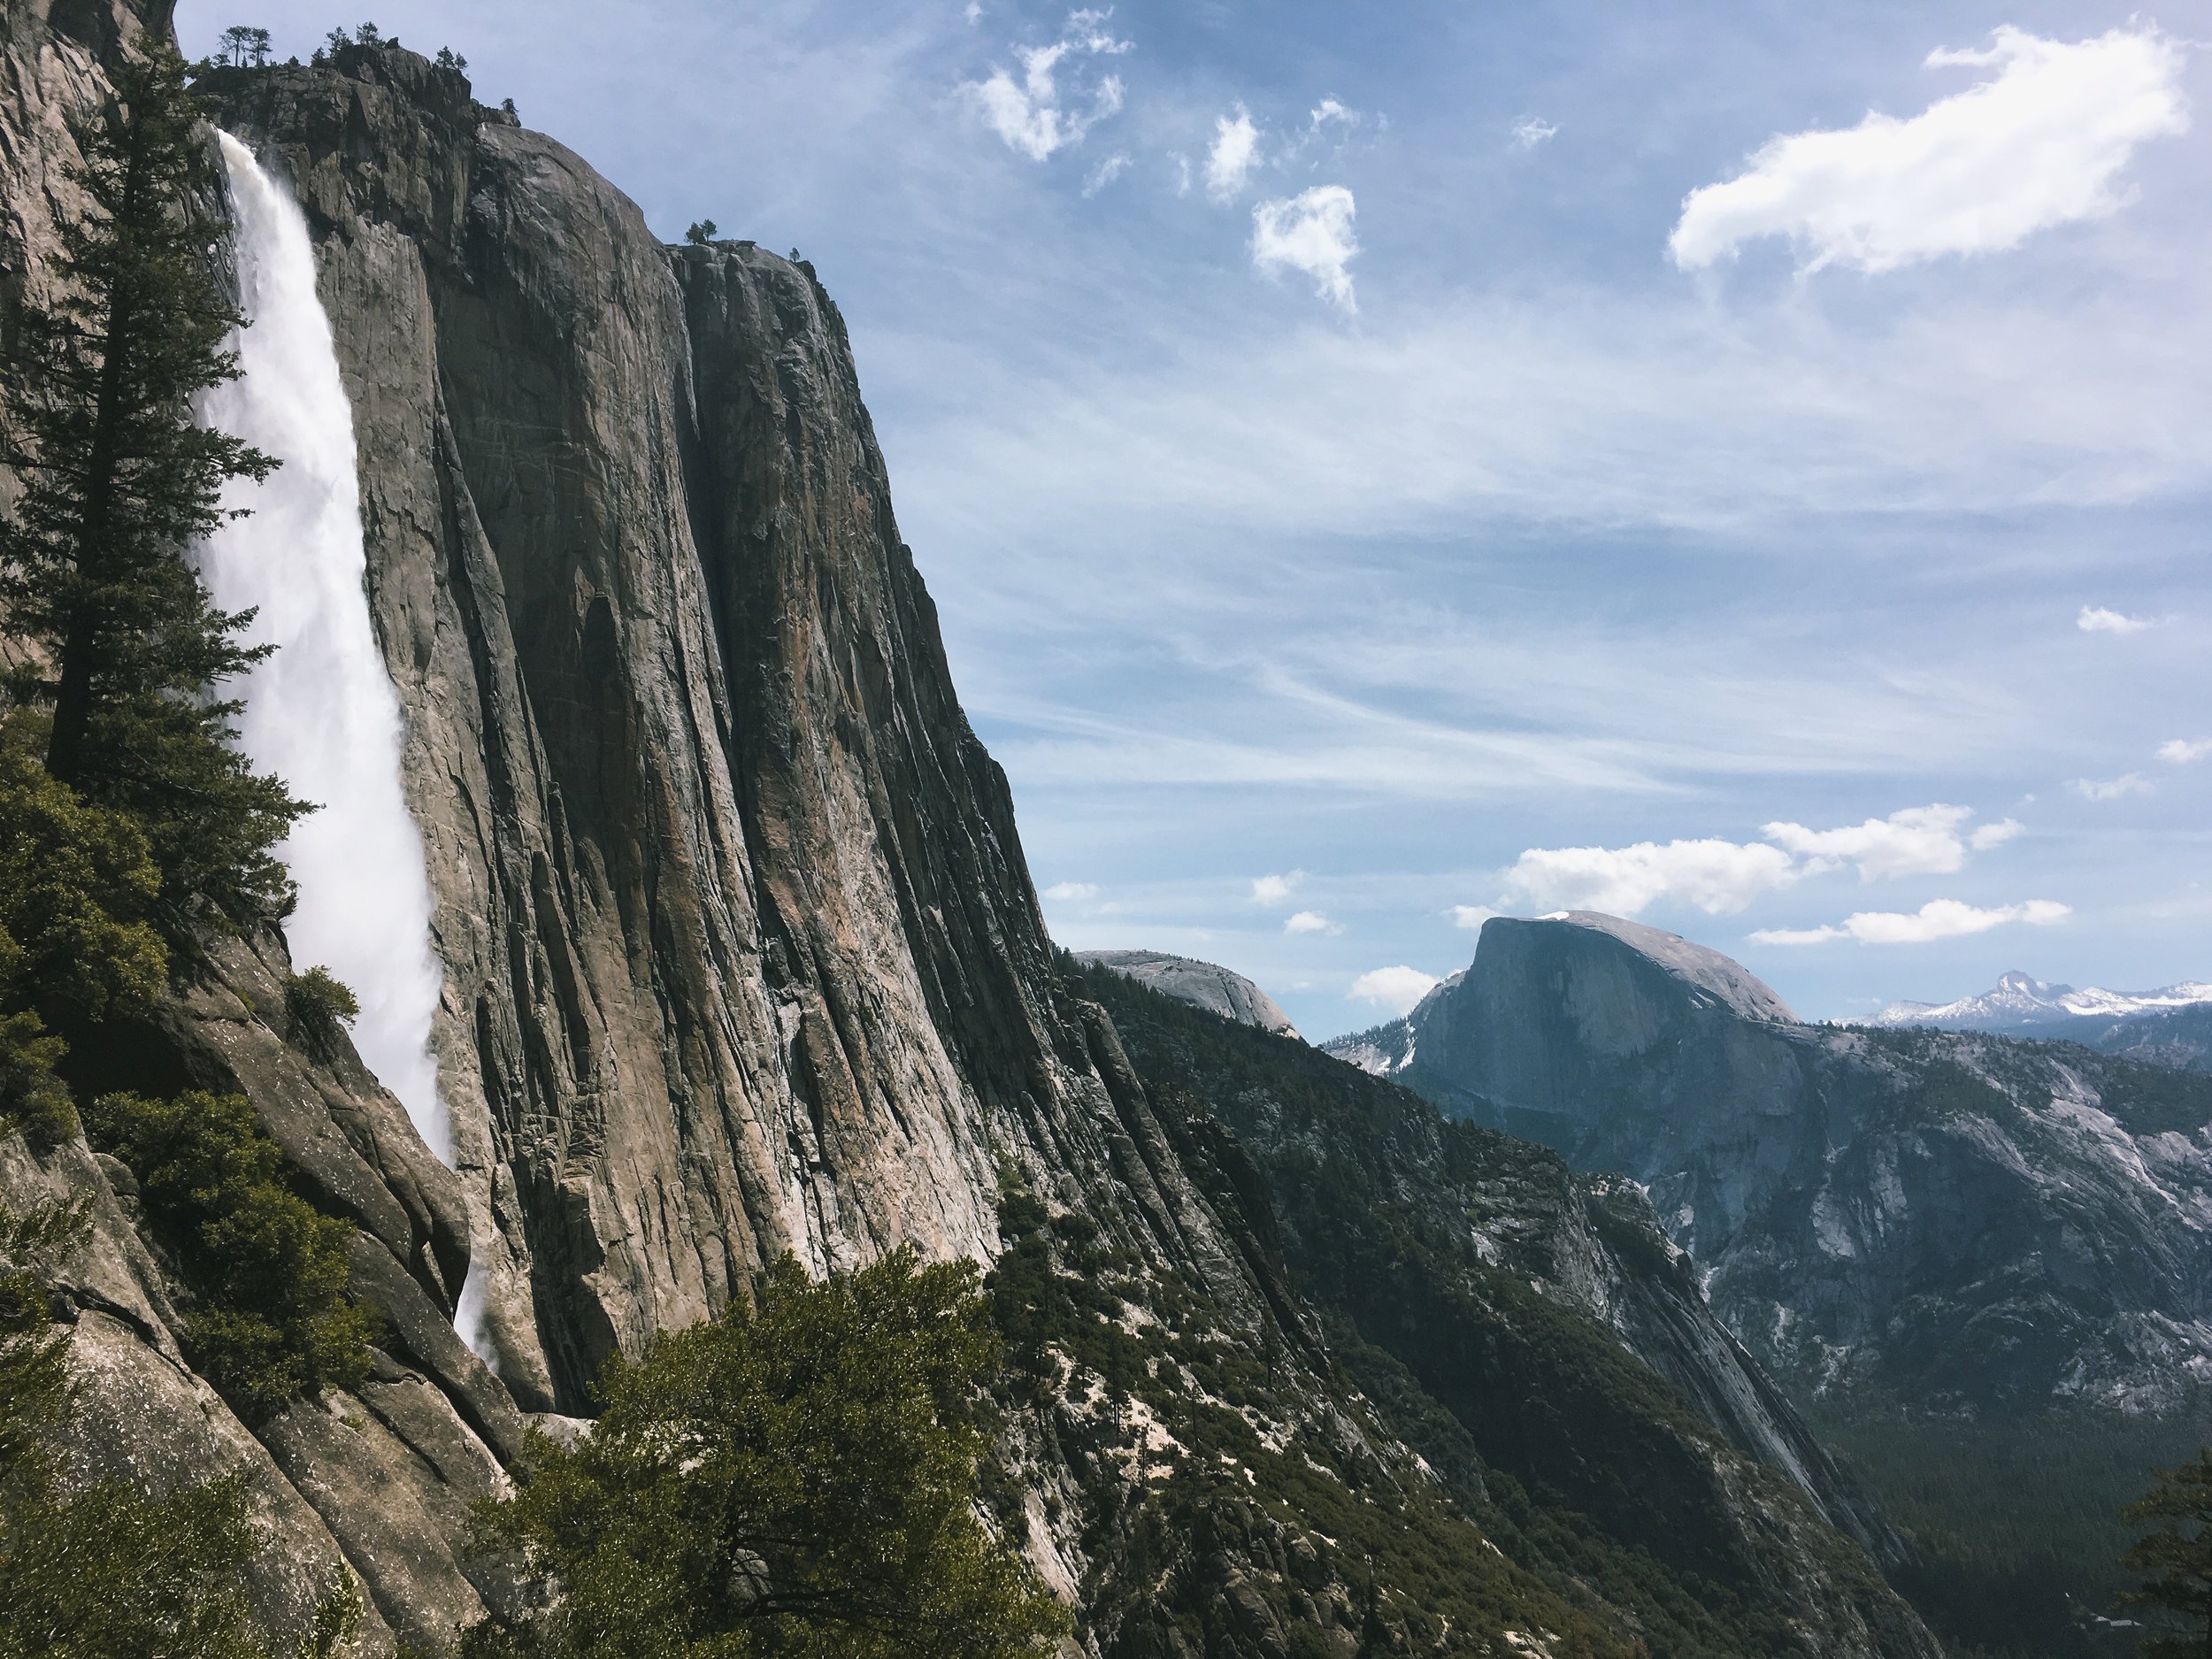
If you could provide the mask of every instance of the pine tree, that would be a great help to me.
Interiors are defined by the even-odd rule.
[[[193,424],[189,400],[239,372],[224,342],[242,319],[221,293],[207,256],[226,228],[211,207],[219,182],[201,113],[175,52],[161,48],[116,72],[114,101],[79,139],[83,158],[75,173],[93,211],[59,227],[58,298],[23,311],[8,376],[18,431],[5,458],[22,472],[26,488],[12,519],[0,526],[0,601],[9,629],[42,649],[47,669],[18,674],[15,695],[52,702],[48,772],[88,800],[132,814],[145,830],[173,917],[203,898],[234,914],[288,909],[289,881],[267,850],[304,808],[276,780],[256,775],[229,743],[237,705],[210,693],[266,653],[236,641],[251,615],[217,611],[185,553],[224,520],[219,492],[234,478],[265,479],[276,463],[237,439]]]
[[[2139,1540],[2122,1559],[2130,1571],[2154,1575],[2122,1599],[2132,1604],[2161,1608],[2179,1615],[2188,1622],[2188,1634],[2152,1638],[2140,1647],[2143,1659],[2212,1659],[2212,1448],[2207,1448],[2193,1461],[2159,1474],[2150,1491],[2124,1512],[2131,1521],[2165,1521],[2168,1525]]]

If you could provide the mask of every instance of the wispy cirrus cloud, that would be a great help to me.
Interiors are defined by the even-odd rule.
[[[1842,924],[1806,929],[1765,929],[1749,934],[1750,941],[1764,945],[1809,946],[1847,940],[1878,945],[1924,943],[1977,934],[2012,923],[2049,926],[2065,921],[2072,913],[2070,906],[2052,901],[2032,900],[2016,904],[1983,908],[1948,899],[1932,901],[1913,912],[1859,912],[1847,917]]]
[[[2157,787],[2142,773],[2131,772],[2109,780],[2077,779],[2070,781],[2068,787],[2077,795],[2085,800],[2100,803],[2152,794]]]
[[[2142,143],[2186,132],[2189,116],[2180,85],[2184,47],[2152,26],[2131,26],[2075,43],[2047,39],[2011,27],[1998,28],[1985,50],[1932,51],[1928,68],[1969,67],[1991,72],[1967,90],[1939,100],[1909,119],[1871,111],[1855,127],[1778,136],[1754,155],[1742,174],[1690,193],[1669,242],[1673,259],[1686,270],[1709,265],[1762,236],[1785,236],[1799,249],[1803,271],[1839,264],[1871,273],[1944,256],[2008,250],[2040,229],[2112,214],[2128,199],[2116,179]]]

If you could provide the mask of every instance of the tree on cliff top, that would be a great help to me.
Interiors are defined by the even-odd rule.
[[[226,228],[208,205],[220,188],[200,113],[175,52],[159,49],[115,72],[115,99],[78,139],[82,159],[73,173],[92,211],[58,227],[58,298],[23,309],[6,378],[18,434],[4,458],[24,474],[24,494],[0,529],[0,601],[10,629],[37,645],[45,661],[14,676],[17,698],[51,703],[47,771],[88,800],[131,814],[144,830],[173,915],[204,898],[233,913],[288,909],[290,884],[268,849],[304,808],[275,779],[257,775],[229,743],[237,704],[209,695],[265,653],[235,639],[250,617],[217,611],[186,553],[225,518],[219,497],[232,478],[264,479],[276,464],[240,440],[193,424],[191,398],[239,373],[224,342],[242,319],[220,291],[208,256]]]
[[[972,1263],[921,1266],[910,1249],[860,1271],[814,1284],[788,1255],[769,1269],[754,1306],[656,1340],[636,1363],[613,1359],[599,1383],[603,1412],[589,1437],[566,1448],[540,1440],[518,1496],[486,1512],[489,1531],[518,1548],[560,1597],[533,1618],[480,1624],[463,1644],[467,1659],[718,1659],[764,1655],[808,1659],[1026,1659],[1066,1627],[1064,1615],[1021,1561],[993,1540],[978,1518],[978,1463],[986,1444],[971,1419],[971,1402],[996,1352]]]
[[[2194,1460],[2174,1470],[2160,1471],[2151,1489],[2124,1512],[2130,1521],[2162,1521],[2168,1524],[2138,1541],[2122,1559],[2130,1571],[2153,1575],[2139,1588],[2123,1595],[2126,1602],[2165,1609],[2186,1620],[2187,1633],[2151,1638],[2140,1648],[2144,1659],[2212,1659],[2212,1448],[2207,1448]]]

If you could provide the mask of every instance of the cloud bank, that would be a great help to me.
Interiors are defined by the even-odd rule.
[[[1709,914],[1738,913],[1763,895],[1851,864],[1863,883],[1917,875],[1955,873],[1973,852],[1987,850],[2020,834],[2023,826],[2009,818],[1966,832],[1969,808],[1936,803],[1839,828],[1816,831],[1789,821],[1763,826],[1764,842],[1740,843],[1717,838],[1640,844],[1617,849],[1593,847],[1525,850],[1505,877],[1506,894],[1536,910],[1586,909],[1630,917],[1662,901],[1690,904]]]
[[[1910,119],[1870,111],[1855,127],[1778,136],[1755,153],[1742,174],[1690,192],[1669,243],[1675,264],[1686,270],[1709,265],[1762,236],[1786,236],[1798,250],[1804,272],[1839,264],[1873,274],[1933,257],[2008,250],[2039,230],[2109,215],[2129,199],[2115,180],[2141,143],[2185,132],[2189,117],[2179,83],[2185,58],[2181,43],[2145,24],[2070,44],[2002,27],[1985,50],[1934,50],[1925,61],[1928,68],[1970,67],[1993,72],[1964,92],[1939,100]]]
[[[1847,939],[1868,944],[1922,943],[1980,933],[2013,922],[2046,926],[2064,921],[2071,913],[2070,906],[2045,899],[1998,907],[1981,908],[1948,899],[1932,901],[1915,912],[1862,912],[1848,916],[1841,925],[1798,930],[1784,929],[1758,930],[1748,936],[1754,942],[1769,945],[1809,946]]]

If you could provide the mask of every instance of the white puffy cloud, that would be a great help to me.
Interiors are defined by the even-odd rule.
[[[1101,889],[1096,884],[1085,882],[1062,881],[1044,889],[1041,896],[1048,901],[1064,902],[1073,902],[1087,900],[1097,896]]]
[[[1663,897],[1687,902],[1712,914],[1740,911],[1762,894],[1796,880],[1801,872],[1791,855],[1778,847],[1704,839],[1659,843],[1644,842],[1617,849],[1594,847],[1525,850],[1504,877],[1508,892],[1535,910],[1578,909],[1632,917]]]
[[[1017,49],[1021,75],[999,67],[984,81],[966,83],[962,89],[981,112],[987,125],[1011,148],[1041,163],[1062,148],[1079,143],[1090,128],[1120,110],[1125,92],[1118,76],[1105,75],[1088,90],[1086,108],[1064,104],[1057,77],[1061,65],[1069,59],[1126,53],[1133,43],[1115,38],[1103,28],[1106,13],[1092,10],[1072,12],[1061,39],[1048,46]]]
[[[2077,795],[2088,801],[2101,802],[2154,793],[2156,787],[2140,772],[2129,772],[2117,778],[2103,780],[2083,779],[2072,780],[2069,786]]]
[[[2176,765],[2192,764],[2212,755],[2212,738],[2193,740],[2175,739],[2162,744],[2156,751],[2158,759]]]
[[[1780,135],[1761,148],[1739,176],[1689,193],[1669,244],[1677,265],[1686,269],[1707,265],[1759,236],[1786,235],[1800,250],[1806,271],[1838,263],[1876,273],[1929,257],[2008,250],[2039,229],[2109,215],[2128,199],[2115,180],[2140,143],[2187,130],[2181,43],[2146,24],[2069,43],[2002,27],[1985,50],[1934,50],[1925,61],[1929,68],[1965,66],[1991,72],[1967,90],[1939,100],[1909,119],[1870,111],[1855,127]]]
[[[1343,930],[1340,925],[1333,923],[1324,914],[1311,910],[1302,910],[1292,915],[1284,922],[1283,932],[1287,934],[1340,933]]]
[[[1403,964],[1371,970],[1356,977],[1348,993],[1348,998],[1378,1004],[1400,1016],[1408,1013],[1440,981],[1435,977]]]
[[[1938,803],[1899,811],[1885,818],[1870,818],[1857,826],[1817,832],[1793,823],[1779,822],[1765,825],[1762,833],[1782,848],[1809,860],[1809,874],[1849,861],[1856,866],[1863,882],[1913,875],[1954,873],[1962,867],[1969,847],[1959,829],[1973,815],[1970,809]],[[2016,824],[2010,832],[1992,825],[1977,833],[1976,847],[1996,844],[2019,830]],[[1983,840],[1989,831],[1999,831],[1993,840]]]
[[[1269,907],[1277,907],[1288,902],[1294,892],[1305,880],[1305,872],[1301,869],[1279,874],[1267,874],[1252,880],[1250,898],[1252,902]]]
[[[1768,842],[1740,843],[1716,838],[1608,848],[1531,849],[1525,851],[1503,878],[1508,895],[1534,909],[1589,909],[1629,917],[1662,900],[1694,905],[1711,915],[1740,911],[1767,892],[1851,864],[1864,881],[1957,872],[1971,852],[1987,850],[2021,833],[2024,826],[2009,818],[1965,832],[1971,809],[1935,803],[1828,831],[1778,820],[1763,826]],[[1458,925],[1477,927],[1488,912],[1461,906],[1477,918]]]
[[[2131,617],[2107,608],[2084,605],[2078,615],[2077,626],[2079,630],[2088,633],[2133,634],[2153,626],[2149,619]]]
[[[1532,150],[1556,134],[1558,128],[1554,123],[1531,115],[1517,121],[1510,131],[1510,148],[1524,151]]]
[[[1453,917],[1455,927],[1467,931],[1479,931],[1486,921],[1504,912],[1487,906],[1462,904],[1453,906],[1450,913]]]
[[[1343,186],[1325,185],[1310,188],[1294,197],[1261,203],[1254,211],[1253,258],[1256,267],[1265,272],[1286,265],[1313,277],[1319,294],[1349,312],[1356,311],[1353,282],[1348,266],[1359,251],[1354,231],[1356,207],[1353,193]]]
[[[1239,104],[1233,116],[1217,118],[1215,138],[1210,147],[1205,165],[1205,181],[1209,197],[1218,203],[1227,203],[1242,190],[1258,162],[1258,130],[1244,106]]]
[[[2017,904],[1985,908],[1954,900],[1935,900],[1914,912],[1863,912],[1851,915],[1840,925],[1796,930],[1784,929],[1758,930],[1748,936],[1755,943],[1800,947],[1849,939],[1869,944],[1920,943],[1979,933],[2012,922],[2045,926],[2062,922],[2071,914],[2070,906],[2049,900],[2032,900]]]

